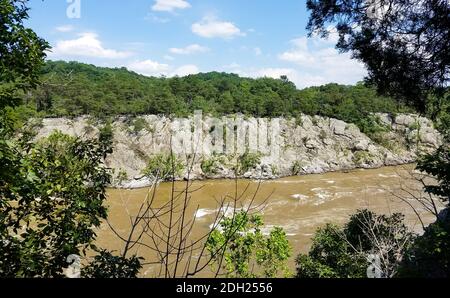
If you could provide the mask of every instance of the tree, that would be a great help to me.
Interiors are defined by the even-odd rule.
[[[300,254],[297,258],[297,277],[302,278],[306,277],[311,278],[323,277],[332,278],[366,278],[369,265],[372,265],[380,277],[394,277],[397,273],[404,256],[404,252],[408,249],[414,235],[403,223],[404,216],[397,213],[390,216],[376,214],[368,210],[361,210],[351,216],[349,221],[344,227],[340,228],[336,225],[328,224],[324,228],[319,228],[314,237],[312,247],[308,255]],[[371,256],[376,256],[376,262],[372,263]]]
[[[127,258],[120,256],[114,256],[112,253],[105,250],[101,250],[98,255],[94,257],[94,260],[90,262],[87,266],[83,268],[83,272],[82,276],[88,278],[136,278],[139,272],[142,267],[141,263],[143,259],[134,256]]]
[[[339,35],[339,40],[336,46],[340,51],[350,51],[355,58],[363,62],[368,70],[367,82],[376,86],[381,93],[391,95],[402,101],[412,104],[421,112],[425,112],[427,98],[430,93],[436,95],[442,100],[449,83],[450,47],[450,3],[446,0],[432,0],[428,1],[414,0],[307,0],[307,8],[312,12],[307,26],[310,35],[328,36],[332,32]]]
[[[443,146],[436,151],[434,155],[426,155],[420,160],[418,164],[417,169],[430,175],[436,178],[437,182],[437,185],[425,185],[425,190],[426,192],[435,196],[441,200],[448,208],[450,205],[450,148]]]
[[[213,257],[213,261],[211,265],[219,272],[227,277],[235,277],[246,278],[262,276],[266,277],[288,276],[289,272],[287,268],[286,261],[290,257],[291,249],[285,233],[282,228],[276,227],[271,230],[268,236],[263,235],[261,228],[263,224],[261,216],[255,214],[251,215],[242,211],[231,216],[223,218],[219,224],[208,237],[206,247]]]
[[[447,207],[440,213],[436,222],[425,228],[425,233],[416,239],[409,250],[405,254],[401,274],[407,275],[449,277],[450,244],[448,218],[449,172],[448,154],[450,137],[448,126],[450,47],[450,2],[446,0],[355,0],[351,1],[339,0],[308,0],[307,6],[311,13],[307,28],[310,35],[326,36],[332,32],[340,35],[336,47],[342,51],[350,51],[354,57],[365,64],[369,72],[366,82],[375,85],[380,93],[394,96],[398,102],[406,102],[416,107],[419,112],[426,113],[437,122],[437,126],[444,135],[444,143],[439,150],[422,158],[417,169],[437,178],[438,185],[424,184],[424,189],[430,197],[433,206],[433,196],[438,196]],[[439,212],[432,210],[435,215]]]
[[[89,249],[97,250],[93,244],[95,237],[94,228],[99,226],[102,219],[106,218],[106,208],[103,204],[106,197],[106,188],[110,179],[110,174],[103,161],[111,151],[111,136],[107,130],[103,130],[98,140],[83,141],[79,139],[56,133],[38,142],[33,142],[34,130],[28,129],[29,123],[23,127],[18,126],[17,113],[14,109],[20,102],[20,93],[29,91],[38,84],[38,78],[48,44],[40,38],[30,29],[24,27],[23,21],[28,18],[27,0],[0,0],[0,58],[0,162],[1,166],[0,177],[0,277],[58,277],[63,275],[64,268],[68,266],[65,259],[72,254],[83,255]],[[113,259],[119,261],[115,266],[115,275],[122,269],[127,274],[130,261],[136,267],[136,259]],[[100,252],[95,265],[105,259],[105,252]]]
[[[97,141],[82,141],[56,132],[48,138],[28,148],[22,148],[24,155],[14,156],[17,163],[15,169],[15,182],[4,185],[2,190],[0,234],[2,239],[0,247],[0,271],[2,276],[45,277],[61,276],[66,265],[66,257],[72,254],[83,254],[95,238],[93,227],[98,227],[107,214],[103,202],[106,198],[106,186],[109,182],[110,176],[106,169],[99,166],[109,149]]]
[[[425,184],[424,188],[425,192],[439,199],[447,207],[437,215],[437,220],[424,229],[424,234],[418,237],[412,244],[406,255],[400,270],[400,276],[411,277],[446,278],[450,277],[450,211],[449,207],[450,201],[450,148],[441,147],[434,155],[428,155],[422,158],[418,164],[418,169],[427,174],[436,177],[438,184],[429,185]]]
[[[28,9],[26,6],[27,1],[11,0],[0,0],[0,15],[1,19],[0,34],[0,55],[1,59],[0,68],[0,108],[2,111],[5,107],[17,105],[20,101],[20,97],[16,93],[20,90],[24,91],[37,85],[39,73],[39,67],[43,65],[45,56],[45,52],[49,47],[46,41],[40,38],[30,29],[25,27],[23,23],[28,17]]]

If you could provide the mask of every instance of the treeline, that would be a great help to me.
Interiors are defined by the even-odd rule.
[[[40,87],[25,96],[25,103],[28,108],[46,117],[75,116],[87,114],[95,116],[111,116],[123,114],[137,115],[142,114],[162,114],[180,116],[185,116],[197,110],[214,115],[241,113],[251,116],[262,117],[295,117],[301,114],[319,115],[337,118],[354,123],[364,129],[369,113],[376,112],[394,113],[412,110],[396,103],[392,98],[378,96],[374,89],[365,87],[362,83],[352,86],[332,84],[300,90],[284,76],[279,79],[267,78],[251,79],[232,74],[214,72],[171,78],[142,76],[123,68],[103,68],[76,62],[56,62],[48,61],[42,69]]]

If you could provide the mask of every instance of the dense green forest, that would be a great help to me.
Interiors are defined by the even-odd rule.
[[[128,114],[136,115],[143,114],[162,114],[180,116],[185,116],[200,108],[205,113],[216,115],[242,113],[250,116],[267,117],[295,117],[301,113],[339,118],[345,121],[355,123],[364,129],[367,124],[368,115],[373,112],[385,112],[394,113],[412,110],[387,97],[378,96],[375,90],[364,86],[362,83],[352,86],[332,84],[300,90],[284,76],[279,79],[265,78],[254,79],[250,78],[242,78],[235,74],[214,72],[171,78],[142,76],[123,68],[103,68],[76,62],[56,62],[48,61],[42,69],[40,87],[25,96],[26,106],[44,116],[50,117],[67,116],[75,116],[87,114],[97,116]]]

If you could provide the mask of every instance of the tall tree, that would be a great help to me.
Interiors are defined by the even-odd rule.
[[[339,34],[339,40],[336,46],[341,51],[350,51],[355,58],[365,63],[368,70],[367,82],[376,85],[380,92],[394,96],[398,99],[414,105],[422,112],[425,111],[428,95],[433,94],[438,95],[441,101],[445,100],[443,96],[449,82],[450,54],[450,2],[445,0],[307,0],[307,7],[311,13],[307,27],[310,35],[328,36],[330,34]]]
[[[20,97],[14,96],[18,90],[26,90],[37,85],[40,67],[44,64],[45,52],[49,47],[48,43],[37,35],[33,30],[26,28],[23,22],[28,18],[28,12],[29,8],[26,5],[28,1],[14,0],[0,0],[0,99],[0,108],[18,104]]]
[[[367,83],[375,85],[380,93],[392,95],[398,100],[414,105],[420,112],[424,112],[432,106],[432,117],[442,113],[444,115],[438,123],[446,139],[443,146],[433,154],[423,157],[419,164],[418,169],[437,178],[438,185],[425,185],[425,191],[441,199],[447,207],[440,215],[436,222],[425,228],[425,233],[414,241],[411,248],[406,254],[400,276],[450,277],[450,220],[448,203],[449,179],[449,158],[450,151],[447,109],[449,105],[450,32],[450,1],[444,0],[307,0],[307,6],[311,13],[307,28],[310,35],[318,34],[324,37],[330,34],[339,34],[339,40],[336,47],[342,51],[350,51],[355,58],[365,63],[368,70]]]
[[[81,255],[90,247],[96,236],[94,230],[106,216],[106,207],[102,205],[106,197],[106,190],[110,177],[109,171],[104,165],[104,159],[111,150],[110,135],[102,131],[98,140],[84,141],[57,133],[46,139],[33,143],[32,134],[24,129],[17,133],[13,108],[20,104],[21,93],[26,92],[37,85],[41,67],[44,63],[45,51],[50,46],[30,29],[25,27],[23,22],[28,18],[27,0],[0,0],[0,168],[0,277],[50,277],[61,276],[67,264],[65,259],[72,254]],[[97,276],[99,267],[112,276],[135,276],[140,267],[139,260],[114,257],[109,253],[102,251],[88,271],[87,276]]]

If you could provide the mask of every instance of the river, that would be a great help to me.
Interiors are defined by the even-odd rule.
[[[196,222],[191,234],[194,239],[208,231],[218,208],[217,201],[227,195],[234,196],[236,192],[243,197],[239,203],[246,207],[256,192],[254,205],[266,202],[260,209],[265,225],[264,232],[275,226],[283,227],[293,248],[293,255],[289,263],[292,270],[295,268],[294,259],[299,252],[306,253],[311,245],[311,238],[317,228],[328,222],[343,224],[357,209],[368,208],[376,212],[387,214],[402,212],[409,227],[420,233],[421,225],[413,211],[406,203],[394,196],[396,195],[407,196],[402,189],[406,188],[411,192],[420,193],[421,186],[411,178],[410,174],[415,165],[395,166],[376,169],[358,169],[347,172],[337,172],[284,178],[262,182],[245,180],[216,180],[196,181],[191,184],[191,199],[188,209],[188,218],[196,218]],[[120,235],[126,236],[130,229],[130,215],[136,215],[149,190],[144,188],[132,190],[110,189],[108,193],[109,221]],[[111,230],[107,223],[103,223],[98,231],[97,246],[119,251],[123,248],[123,243]],[[157,189],[154,204],[159,206],[167,202],[171,192],[172,183],[161,183]],[[149,250],[142,247],[134,251],[148,260],[155,257]],[[412,202],[417,207],[425,223],[431,223],[433,216]],[[150,277],[156,274],[152,269],[143,269],[143,275]],[[174,189],[184,189],[186,182],[177,182]]]

